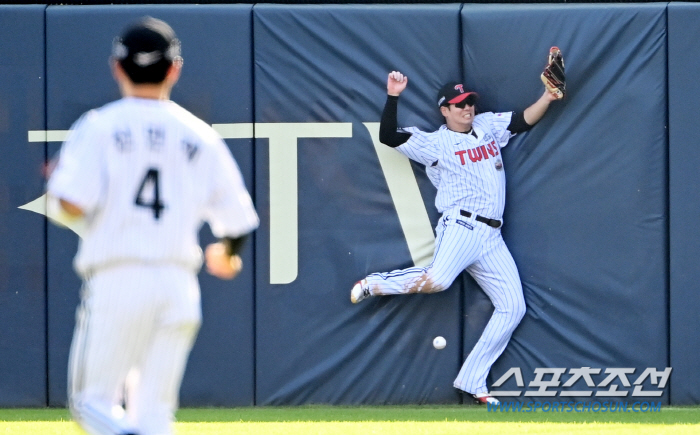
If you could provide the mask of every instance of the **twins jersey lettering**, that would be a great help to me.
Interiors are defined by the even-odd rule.
[[[394,148],[409,158],[425,165],[428,177],[437,188],[436,207],[442,214],[436,228],[435,252],[432,263],[424,268],[416,267],[384,273],[372,273],[359,283],[371,296],[417,293],[432,293],[446,290],[465,269],[475,280],[491,300],[495,309],[481,337],[470,353],[454,382],[456,388],[475,395],[487,393],[486,379],[492,365],[504,350],[514,330],[524,315],[526,308],[517,267],[501,235],[500,229],[477,220],[477,215],[490,219],[502,220],[505,201],[505,176],[501,151],[513,134],[508,130],[512,113],[486,113],[474,116],[471,133],[460,133],[450,130],[444,125],[435,132],[427,133],[414,128],[403,129],[412,134],[407,142]]]
[[[439,212],[443,213],[447,210],[456,207],[494,219],[502,219],[505,202],[505,176],[500,150],[505,147],[512,134],[507,129],[511,119],[512,112],[496,113],[488,112],[475,116],[473,123],[473,134],[458,133],[450,130],[444,125],[434,132],[426,133],[414,127],[403,129],[412,134],[409,141],[395,148],[409,158],[425,165],[428,177],[438,190],[435,205]]]
[[[235,237],[248,233],[257,227],[258,219],[238,168],[223,140],[206,124],[173,102],[135,98],[123,98],[84,115],[73,127],[71,135],[62,148],[58,164],[49,182],[48,193],[78,205],[85,211],[88,224],[75,260],[76,269],[84,276],[95,270],[117,264],[144,262],[158,264],[176,264],[195,270],[200,267],[202,254],[197,238],[200,226],[207,221],[216,237]]]

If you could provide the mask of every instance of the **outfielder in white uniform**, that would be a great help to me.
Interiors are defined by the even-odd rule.
[[[439,292],[447,289],[462,271],[468,271],[493,302],[495,310],[482,335],[463,365],[454,383],[454,387],[473,395],[478,403],[499,403],[488,392],[486,378],[492,365],[504,350],[514,330],[524,315],[526,308],[517,267],[501,236],[502,217],[505,203],[505,176],[501,151],[514,134],[528,130],[540,120],[556,96],[546,90],[535,103],[519,114],[512,112],[475,114],[475,105],[478,95],[467,91],[461,83],[448,83],[439,90],[437,103],[446,122],[436,132],[428,133],[415,128],[397,129],[397,113],[398,97],[406,87],[409,78],[396,71],[389,73],[387,88],[388,96],[380,124],[380,141],[425,166],[427,175],[437,189],[436,207],[442,215],[437,225],[434,258],[429,266],[371,274],[357,283],[351,291],[351,302],[356,303],[370,296]]]
[[[84,430],[93,435],[135,434],[162,435],[173,433],[172,424],[185,365],[201,322],[200,291],[196,275],[203,262],[197,234],[204,221],[221,241],[208,246],[205,256],[209,273],[224,279],[234,278],[243,266],[238,254],[245,237],[260,223],[238,167],[224,142],[211,127],[169,99],[171,89],[179,77],[181,66],[180,45],[172,29],[163,21],[147,17],[128,28],[114,44],[112,64],[123,98],[86,114],[75,123],[48,183],[49,207],[54,217],[84,219],[86,227],[73,265],[84,281],[69,362],[69,399],[72,415]],[[124,386],[128,386],[125,409],[121,407]]]

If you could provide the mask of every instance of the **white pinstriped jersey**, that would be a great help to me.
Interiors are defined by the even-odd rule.
[[[425,165],[428,177],[438,190],[435,202],[437,210],[441,213],[453,208],[458,208],[494,219],[501,219],[505,204],[505,176],[501,151],[513,135],[507,128],[511,120],[512,112],[495,113],[487,112],[475,116],[472,123],[475,135],[455,132],[444,125],[434,132],[424,132],[414,127],[402,129],[412,134],[407,142],[395,148],[409,158]]]
[[[257,228],[259,221],[237,165],[225,143],[211,127],[172,101],[163,101],[128,97],[88,112],[76,122],[60,153],[58,164],[48,183],[48,194],[74,203],[85,212],[87,227],[80,244],[75,261],[76,270],[83,276],[97,269],[123,263],[177,264],[194,269],[201,267],[202,255],[198,240],[198,231],[204,221],[208,222],[215,237],[238,237]]]

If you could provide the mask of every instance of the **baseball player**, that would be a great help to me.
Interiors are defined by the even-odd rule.
[[[434,258],[429,266],[371,274],[354,285],[351,291],[351,302],[357,303],[370,296],[439,292],[447,289],[462,271],[468,271],[493,302],[495,310],[482,335],[464,363],[454,383],[454,387],[473,395],[478,403],[499,403],[488,393],[486,378],[492,365],[505,348],[514,330],[524,315],[526,307],[516,265],[501,236],[502,217],[505,203],[505,176],[501,150],[516,133],[527,131],[540,120],[557,96],[546,89],[538,100],[522,112],[486,113],[476,114],[475,105],[479,96],[460,83],[448,83],[439,90],[436,103],[446,122],[435,132],[424,132],[414,127],[397,130],[397,114],[398,98],[407,86],[408,78],[398,71],[389,73],[387,86],[388,96],[380,122],[380,141],[425,166],[427,175],[437,189],[435,204],[442,216],[437,223]]]
[[[51,213],[66,219],[84,219],[86,228],[73,265],[84,281],[69,362],[69,403],[73,417],[86,432],[93,435],[136,434],[143,435],[170,434],[185,365],[201,322],[200,291],[196,275],[202,263],[202,251],[198,242],[198,231],[205,220],[220,241],[207,247],[205,257],[208,271],[219,278],[233,279],[243,267],[239,254],[246,236],[260,224],[238,168],[225,143],[212,128],[168,98],[181,70],[180,44],[172,28],[163,21],[147,17],[127,28],[113,43],[112,68],[123,98],[83,115],[72,127],[72,132],[60,151],[58,164],[50,176],[47,189]],[[128,375],[130,381],[125,410],[119,406]]]

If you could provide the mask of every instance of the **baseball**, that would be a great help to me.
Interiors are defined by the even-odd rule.
[[[439,350],[444,348],[446,346],[446,342],[445,338],[441,336],[438,336],[434,338],[433,342],[433,346],[437,349]]]

